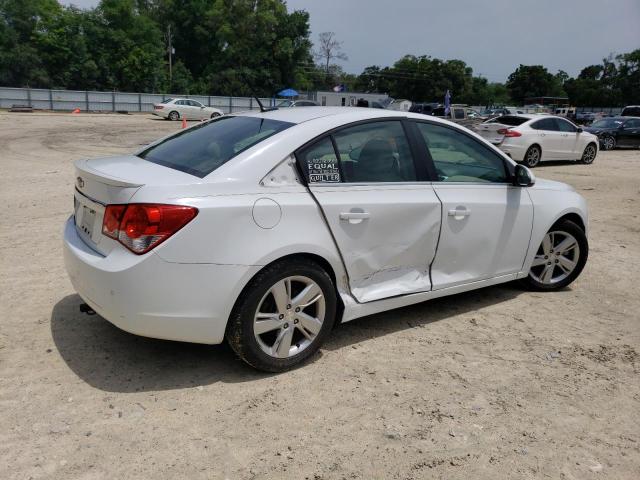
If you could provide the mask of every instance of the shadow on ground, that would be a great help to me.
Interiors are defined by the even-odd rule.
[[[120,330],[98,315],[90,316],[79,312],[79,305],[83,303],[79,295],[71,295],[62,299],[54,306],[51,316],[51,331],[56,347],[69,368],[88,384],[103,391],[118,392],[134,392],[178,389],[223,382],[236,383],[256,380],[270,376],[248,367],[240,361],[226,344],[214,346],[157,340],[136,336]],[[507,284],[434,300],[374,315],[337,326],[323,348],[327,350],[334,350],[406,329],[425,325],[487,306],[512,299],[522,292],[517,286]],[[321,361],[322,354],[313,356],[312,361]]]

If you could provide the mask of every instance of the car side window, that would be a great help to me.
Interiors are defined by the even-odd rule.
[[[301,151],[296,154],[304,174],[309,184],[318,183],[336,183],[341,181],[340,171],[337,157],[330,137],[326,137]]]
[[[631,119],[624,123],[624,128],[627,129],[632,129],[639,128],[640,126],[640,120],[636,119]]]
[[[575,133],[578,129],[575,127],[569,122],[565,120],[556,118],[555,121],[558,127],[558,131],[564,132]]]
[[[190,101],[190,105],[196,107],[200,108],[200,107],[204,106],[203,105],[196,101]]]
[[[424,123],[417,123],[418,128],[425,142],[433,160],[438,177],[438,181],[445,182],[469,182],[492,183],[504,183],[508,181],[508,177],[504,161],[499,155],[469,136],[452,128],[434,124]]]
[[[333,135],[337,148],[344,182],[404,182],[417,180],[414,162],[408,142],[401,122],[393,120],[368,123],[342,129]]]
[[[531,128],[538,130],[554,131],[558,131],[558,126],[553,118],[545,118],[531,124]]]

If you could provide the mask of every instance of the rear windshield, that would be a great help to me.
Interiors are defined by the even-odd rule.
[[[138,156],[148,161],[200,177],[204,177],[240,153],[273,135],[290,127],[292,123],[253,117],[227,117],[223,116],[216,120],[198,125],[183,131],[143,151]]]
[[[492,123],[497,123],[510,126],[518,126],[529,120],[528,118],[516,116],[504,115],[488,121]]]

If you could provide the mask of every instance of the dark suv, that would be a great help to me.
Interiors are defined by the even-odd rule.
[[[632,106],[626,106],[622,111],[621,116],[627,116],[640,117],[640,105],[634,105]]]

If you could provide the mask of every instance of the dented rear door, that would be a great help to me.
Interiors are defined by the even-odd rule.
[[[352,294],[360,303],[401,295],[431,290],[430,266],[434,258],[440,229],[441,213],[441,204],[430,184],[342,185],[330,186],[311,185],[310,189],[320,205],[343,258],[348,274]]]

